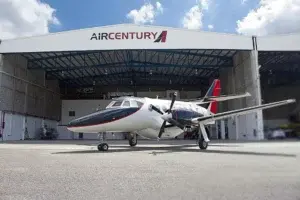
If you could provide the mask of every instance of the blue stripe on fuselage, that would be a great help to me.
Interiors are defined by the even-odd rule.
[[[141,108],[109,108],[111,109],[107,109],[96,112],[91,114],[74,120],[70,122],[70,123],[66,126],[70,128],[73,127],[80,127],[97,125],[111,122],[127,117],[136,112]]]

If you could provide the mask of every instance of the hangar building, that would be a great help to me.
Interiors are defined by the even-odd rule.
[[[100,108],[104,108],[113,96],[129,95],[168,98],[168,94],[174,91],[178,91],[180,99],[189,99],[201,96],[205,93],[214,78],[221,78],[222,94],[228,94],[248,92],[253,96],[243,99],[230,101],[219,104],[219,112],[295,97],[298,103],[300,96],[299,90],[300,70],[299,64],[300,34],[283,35],[260,37],[198,31],[155,26],[141,26],[129,24],[117,25],[83,29],[30,37],[2,40],[0,46],[0,92],[1,130],[2,140],[18,140],[38,138],[39,132],[44,125],[57,130],[59,139],[77,139],[83,135],[68,132],[65,126],[70,120],[92,112]],[[212,137],[220,139],[247,140],[260,140],[264,138],[264,127],[271,127],[281,123],[285,123],[290,113],[299,111],[296,104],[290,105],[218,122],[216,130]],[[83,139],[93,139],[98,137],[91,134],[84,134]],[[113,134],[109,137],[122,140],[122,135]]]

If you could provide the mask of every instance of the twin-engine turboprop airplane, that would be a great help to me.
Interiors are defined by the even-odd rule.
[[[213,124],[217,120],[251,113],[260,110],[279,106],[287,104],[294,103],[294,99],[285,100],[251,107],[234,110],[221,113],[217,113],[217,102],[246,97],[250,96],[250,94],[220,96],[220,81],[216,78],[204,97],[200,99],[185,101],[176,101],[176,93],[173,94],[172,100],[131,97],[122,97],[114,99],[105,109],[71,121],[67,126],[68,130],[75,132],[99,134],[101,143],[97,146],[99,151],[107,151],[109,147],[106,141],[105,133],[108,132],[128,132],[130,146],[135,146],[137,143],[137,134],[145,138],[152,139],[161,139],[174,138],[184,132],[188,132],[197,131],[198,135],[198,144],[201,149],[206,149],[210,140],[207,135],[208,130],[205,125]],[[209,106],[204,107],[205,104]]]

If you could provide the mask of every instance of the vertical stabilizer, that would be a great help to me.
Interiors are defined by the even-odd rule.
[[[219,97],[221,92],[221,86],[220,81],[219,79],[215,79],[204,97],[204,101],[208,98],[209,100],[209,97]],[[210,109],[210,112],[216,114],[217,112],[217,102],[218,101],[214,100],[213,101],[209,103],[208,108],[209,111]]]

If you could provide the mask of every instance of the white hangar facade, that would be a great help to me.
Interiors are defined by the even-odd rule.
[[[300,79],[299,55],[300,49],[300,34],[280,35],[260,37],[198,31],[155,26],[141,26],[129,24],[116,25],[76,30],[37,36],[5,40],[1,40],[0,47],[0,98],[1,124],[0,130],[2,140],[14,140],[33,139],[37,138],[37,134],[44,124],[57,130],[59,139],[75,139],[79,136],[66,130],[65,125],[72,119],[89,113],[106,106],[113,96],[129,95],[167,98],[169,92],[178,91],[180,99],[202,96],[214,78],[221,79],[222,94],[228,94],[249,92],[251,97],[219,104],[219,111],[231,110],[289,98],[295,98],[299,101],[300,96],[298,83]],[[237,117],[220,122],[216,132],[213,137],[220,139],[247,140],[259,140],[264,139],[264,127],[284,123],[288,117],[290,113],[297,111],[297,105],[292,105],[276,108],[250,115]],[[97,137],[93,135],[85,134],[83,138],[92,139]],[[114,136],[117,140],[123,137]]]

